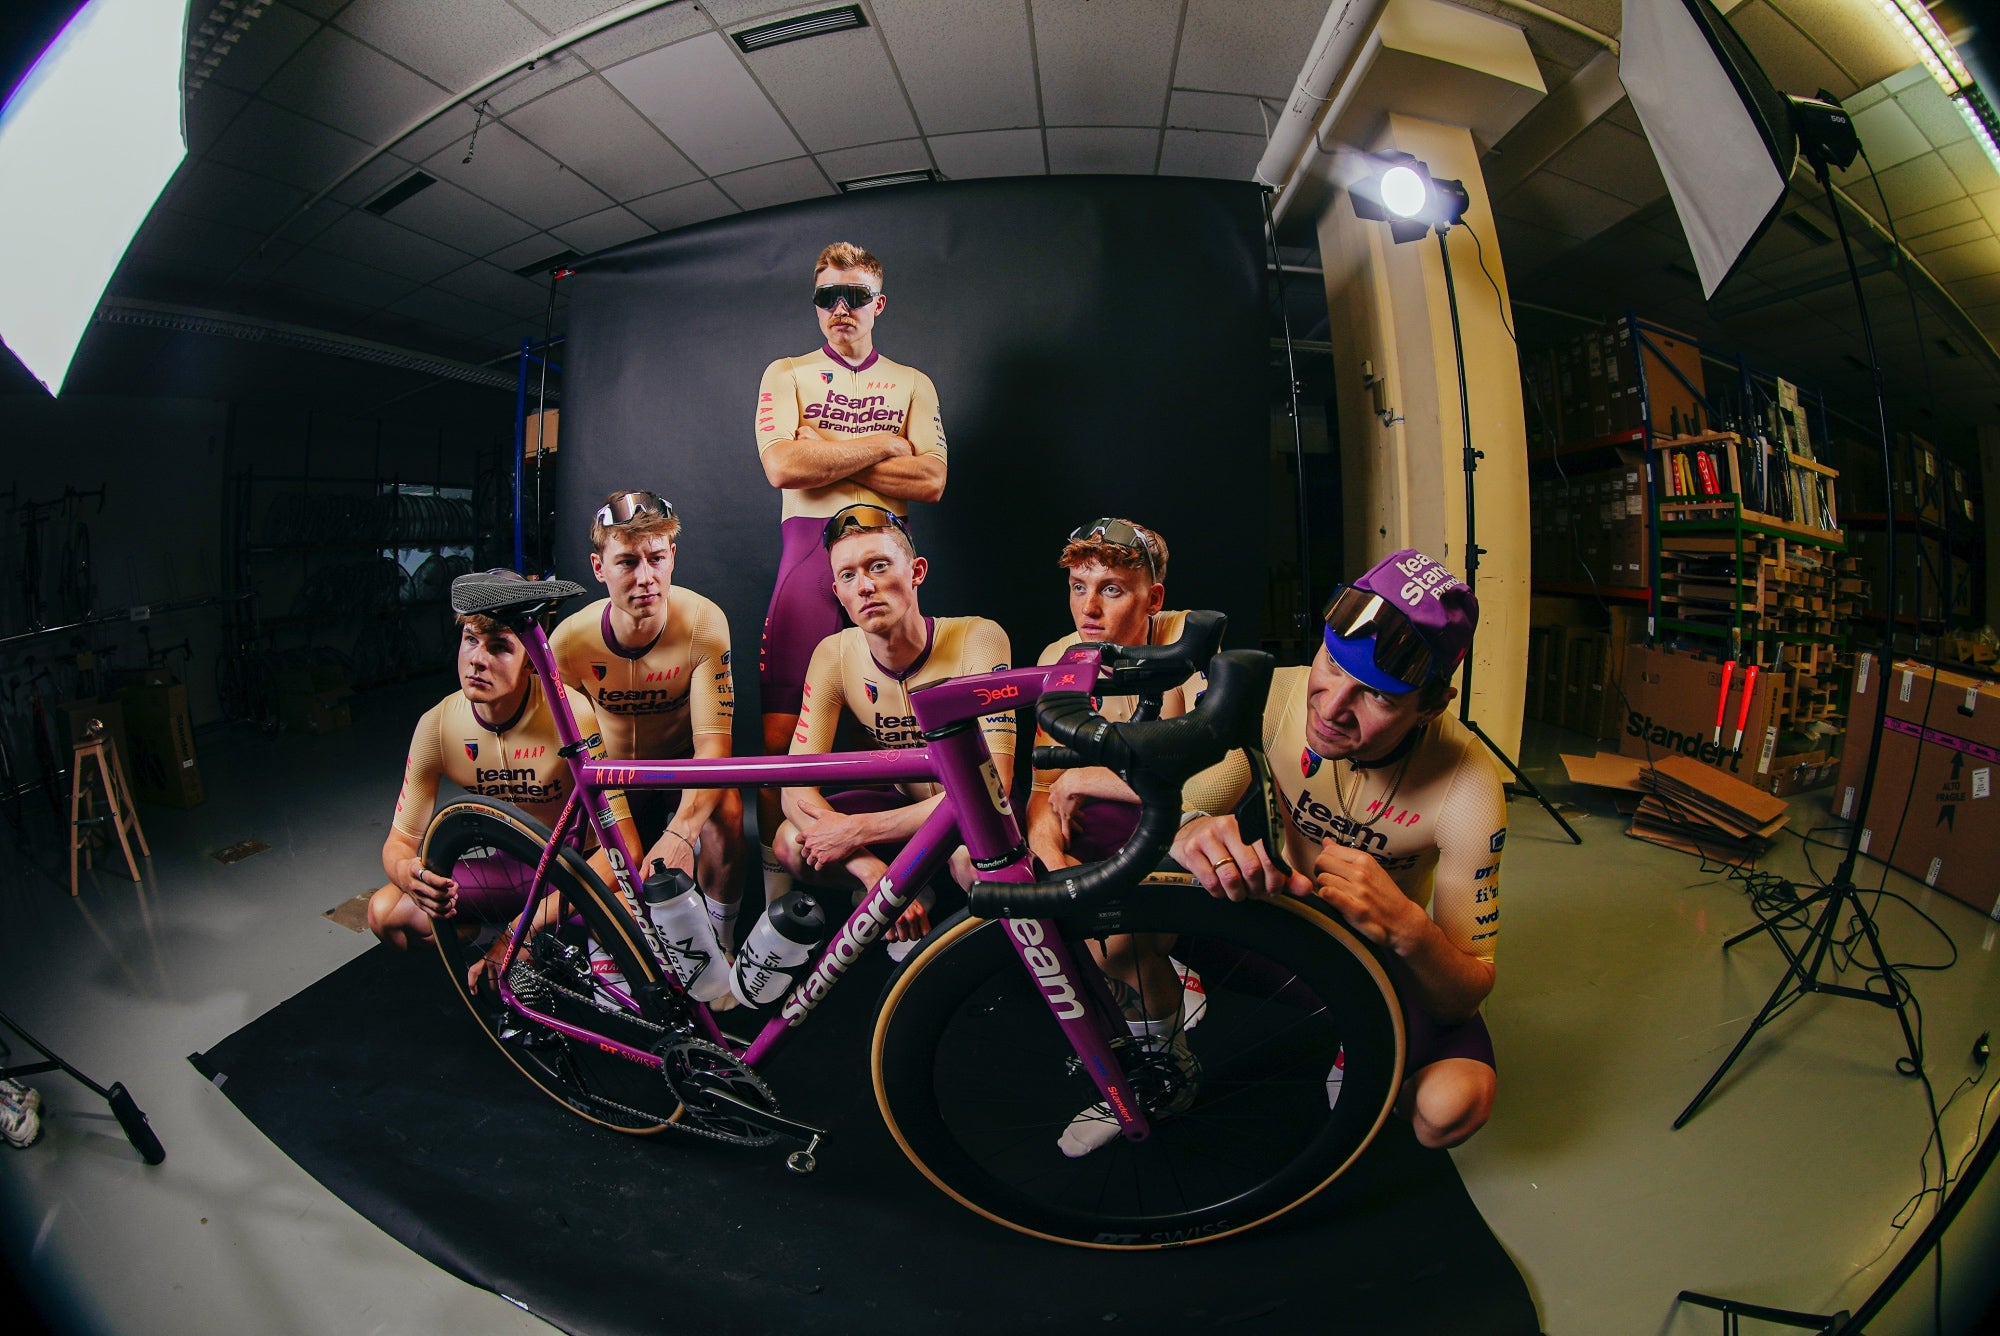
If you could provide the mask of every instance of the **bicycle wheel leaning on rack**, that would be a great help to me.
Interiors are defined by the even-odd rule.
[[[434,941],[455,990],[488,1036],[525,1076],[568,1109],[612,1129],[633,1134],[655,1134],[679,1116],[679,1105],[658,1070],[602,1052],[593,1044],[573,1040],[506,1009],[491,976],[470,985],[471,971],[491,947],[510,932],[523,902],[518,894],[481,894],[462,879],[457,917],[437,923]],[[550,863],[549,878],[557,903],[546,927],[524,945],[508,977],[517,994],[537,1010],[649,1051],[664,1031],[602,998],[592,981],[587,949],[592,938],[604,946],[631,991],[662,981],[660,972],[630,916],[576,850],[566,848]],[[426,867],[447,876],[455,866],[501,858],[522,866],[522,887],[552,836],[547,826],[505,803],[463,799],[438,808],[421,846]]]
[[[1173,957],[1200,973],[1207,1008],[1185,1038],[1199,1065],[1194,1099],[1182,1112],[1153,1116],[1150,1137],[1137,1143],[1120,1137],[1077,1159],[1057,1150],[1066,1126],[1101,1097],[1049,1015],[1049,1003],[1008,940],[1009,931],[1032,932],[1032,921],[959,918],[943,926],[890,980],[874,1033],[872,1068],[878,1105],[900,1148],[936,1186],[982,1216],[1026,1234],[1075,1245],[1127,1250],[1175,1246],[1218,1238],[1262,1224],[1313,1197],[1351,1164],[1389,1116],[1401,1081],[1405,1038],[1396,992],[1373,952],[1316,902],[1285,899],[1230,904],[1187,885],[1150,882],[1058,922],[1077,962],[1090,960],[1088,941],[1128,933],[1167,934]],[[1124,1041],[1115,1044],[1150,1110],[1186,1102],[1183,1073]],[[1103,1005],[1089,989],[1079,991],[1084,1005]]]

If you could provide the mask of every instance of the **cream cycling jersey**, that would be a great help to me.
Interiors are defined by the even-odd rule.
[[[669,590],[664,626],[648,644],[621,645],[614,632],[610,599],[601,600],[564,619],[549,639],[563,682],[583,692],[593,703],[608,755],[618,759],[678,759],[693,755],[695,736],[731,734],[734,702],[729,631],[723,612],[713,601],[678,585]]]
[[[946,457],[947,449],[935,388],[926,374],[875,353],[852,365],[824,346],[804,356],[777,359],[767,368],[760,386],[756,416],[756,439],[760,455],[776,442],[801,438],[836,439],[882,432],[905,436],[919,453]],[[781,518],[829,517],[845,506],[863,501],[906,515],[908,503],[883,496],[847,478],[820,488],[783,489]]]

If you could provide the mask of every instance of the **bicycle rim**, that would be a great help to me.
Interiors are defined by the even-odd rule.
[[[940,1189],[981,1215],[1023,1233],[1076,1246],[1136,1250],[1209,1242],[1265,1223],[1312,1197],[1341,1174],[1373,1138],[1392,1108],[1402,1074],[1404,1034],[1394,991],[1374,954],[1329,916],[1297,900],[1230,904],[1181,886],[1149,885],[1061,926],[1079,964],[1091,960],[1087,941],[1134,932],[1172,935],[1172,957],[1196,970],[1206,993],[1206,1011],[1181,1037],[1199,1065],[1192,1104],[1156,1114],[1149,1139],[1133,1143],[1120,1136],[1073,1160],[1057,1148],[1067,1126],[1101,1099],[1005,937],[1004,923],[961,918],[948,926],[893,979],[874,1034],[873,1065],[878,1106],[905,1155]],[[1129,1068],[1149,1061],[1121,1043]]]
[[[658,1070],[605,1052],[526,1019],[504,1006],[489,968],[476,987],[468,983],[470,972],[495,940],[510,932],[519,908],[461,889],[459,915],[437,924],[434,939],[452,987],[487,1035],[523,1075],[571,1111],[618,1131],[641,1135],[657,1133],[681,1114]],[[524,944],[509,977],[517,993],[540,1011],[646,1051],[659,1036],[598,991],[591,980],[587,954],[591,940],[602,944],[631,988],[661,980],[634,922],[578,853],[565,848],[548,873],[558,905],[537,935],[551,940]],[[551,836],[546,826],[507,805],[474,800],[440,807],[427,830],[422,853],[427,867],[446,876],[462,860],[496,853],[533,867]]]

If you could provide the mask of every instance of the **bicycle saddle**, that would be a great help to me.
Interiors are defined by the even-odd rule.
[[[554,578],[530,582],[512,571],[502,569],[458,576],[450,584],[450,601],[455,613],[462,615],[480,614],[503,618],[527,616],[568,598],[586,593],[584,587],[576,583]]]

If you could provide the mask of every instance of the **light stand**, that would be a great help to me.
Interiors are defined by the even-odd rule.
[[[1911,1077],[1921,1073],[1921,1051],[1908,1014],[1908,992],[1889,968],[1874,920],[1853,882],[1858,840],[1852,839],[1830,882],[1786,911],[1727,940],[1725,950],[1761,931],[1769,933],[1789,962],[1784,976],[1724,1061],[1672,1125],[1677,1130],[1687,1122],[1764,1025],[1796,999],[1814,992],[1865,1001],[1895,1010],[1908,1050],[1907,1065],[1899,1058],[1896,1069]],[[1831,190],[1829,165],[1848,166],[1860,147],[1847,115],[1829,100],[1790,99],[1793,127],[1823,189],[1840,240],[1861,321],[1877,408],[1885,495],[1895,498],[1882,376],[1861,279],[1840,210]],[[1821,977],[1845,922],[1857,921],[1870,958],[1868,979],[1881,978],[1883,991],[1825,981]],[[1878,769],[1887,680],[1886,662],[1867,737],[1871,745],[1859,787],[1857,821],[1865,821]],[[1895,551],[1894,504],[1887,513],[1888,587],[1882,626],[1882,653],[1892,652],[1894,628]],[[1798,949],[1786,939],[1779,925],[1806,917],[1816,906],[1819,912]]]
[[[1476,597],[1482,549],[1476,541],[1476,469],[1484,453],[1473,448],[1461,324],[1446,234],[1461,220],[1470,199],[1461,181],[1431,178],[1425,166],[1406,153],[1388,153],[1377,156],[1392,165],[1375,180],[1359,184],[1349,194],[1358,216],[1390,223],[1393,239],[1399,244],[1434,230],[1439,244],[1448,302],[1460,409],[1466,531],[1466,583]],[[1460,665],[1459,720],[1507,769],[1518,787],[1532,797],[1576,845],[1583,843],[1579,834],[1519,766],[1470,716],[1474,654],[1468,651]]]

